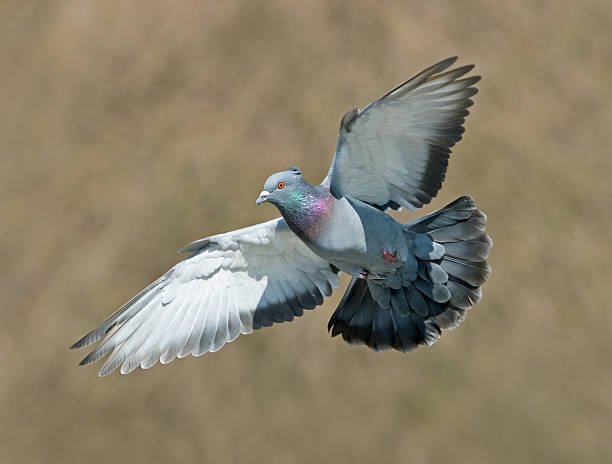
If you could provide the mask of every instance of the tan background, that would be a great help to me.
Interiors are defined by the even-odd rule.
[[[374,2],[98,1],[0,2],[0,257],[2,263],[0,345],[0,463],[154,462],[395,462],[428,463],[606,462],[612,459],[612,312],[609,295],[611,275],[612,65],[612,6],[609,1],[569,2],[448,1]],[[353,103],[361,106],[434,61],[457,53],[464,63],[476,63],[483,78],[464,141],[457,145],[443,191],[422,214],[469,192],[488,215],[490,233],[495,242],[490,261],[494,270],[481,302],[461,329],[446,334],[435,347],[407,354],[378,354],[329,338],[325,326],[341,290],[325,306],[291,324],[279,325],[242,338],[216,353],[125,376],[96,377],[96,367],[76,367],[84,352],[68,351],[68,345],[178,260],[175,250],[190,240],[276,217],[272,206],[255,207],[254,201],[268,174],[298,164],[310,181],[321,181],[329,165],[340,117]]]

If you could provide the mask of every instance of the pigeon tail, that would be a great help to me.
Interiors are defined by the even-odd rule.
[[[486,215],[476,208],[473,198],[469,196],[463,196],[441,209],[419,219],[406,224],[406,229],[412,232],[425,234],[434,242],[444,247],[445,251],[443,258],[436,262],[448,275],[448,280],[445,285],[450,292],[450,299],[446,309],[434,318],[442,329],[452,329],[458,327],[466,317],[466,312],[481,300],[482,294],[481,286],[485,283],[491,273],[491,269],[486,261],[493,244],[492,240],[486,233]]]
[[[436,342],[441,334],[440,327],[434,318],[426,318],[411,310],[407,297],[409,289],[405,287],[394,289],[370,283],[366,280],[353,277],[343,299],[329,321],[328,328],[331,332],[332,337],[341,334],[343,339],[350,344],[364,344],[375,351],[385,351],[392,348],[404,352],[408,352],[423,344],[431,345]],[[387,295],[379,299],[380,293]],[[375,289],[376,297],[371,291]]]
[[[376,352],[392,348],[405,353],[423,344],[431,345],[439,339],[442,329],[456,328],[465,319],[466,311],[479,301],[482,295],[480,287],[491,273],[486,259],[493,243],[485,231],[486,216],[476,208],[471,197],[466,196],[429,215],[405,225],[406,233],[412,244],[417,263],[415,274],[404,280],[399,288],[385,287],[364,279],[353,278],[344,296],[327,325],[333,337],[341,334],[344,340],[352,344],[365,344]]]

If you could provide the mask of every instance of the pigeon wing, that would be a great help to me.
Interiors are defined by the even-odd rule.
[[[177,264],[71,347],[78,348],[100,341],[97,347],[82,361],[82,365],[94,362],[111,353],[100,371],[99,376],[106,375],[121,366],[121,373],[129,373],[137,367],[148,368],[159,362],[168,363],[177,357],[196,356],[219,350],[224,344],[261,327],[292,320],[296,316],[301,316],[304,309],[312,309],[326,298],[338,284],[338,270],[312,252],[288,227],[283,219],[279,218],[265,223],[196,241],[183,248],[180,252],[193,252],[191,256]]]
[[[473,69],[472,65],[446,70],[457,60],[453,57],[442,61],[428,68],[392,90],[362,110],[355,108],[346,113],[341,122],[337,149],[325,183],[329,184],[332,192],[336,197],[349,196],[371,204],[381,209],[406,207],[412,210],[429,203],[439,190],[444,179],[451,147],[461,139],[465,119],[473,102],[470,98],[479,91],[473,85],[480,80],[480,76],[462,77]]]

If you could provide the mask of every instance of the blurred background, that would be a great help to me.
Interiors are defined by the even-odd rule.
[[[295,1],[108,1],[0,2],[0,237],[2,320],[0,327],[0,463],[147,462],[398,462],[425,463],[608,462],[612,457],[612,313],[610,305],[612,214],[611,154],[612,6],[608,0],[577,2],[484,1],[444,2]],[[328,170],[341,116],[353,105],[363,106],[428,65],[451,55],[460,55],[459,64],[474,63],[483,77],[464,139],[454,150],[444,188],[432,204],[417,212],[397,215],[406,221],[443,206],[463,194],[471,194],[489,218],[488,230],[495,242],[490,261],[494,271],[484,290],[484,297],[460,329],[445,334],[435,346],[404,355],[393,352],[379,354],[329,338],[325,324],[343,292],[338,290],[328,303],[291,324],[276,325],[238,339],[215,354],[99,379],[96,366],[76,367],[86,352],[68,351],[69,345],[180,259],[174,252],[189,241],[277,217],[274,207],[253,204],[268,174],[298,164],[311,182],[319,182]]]

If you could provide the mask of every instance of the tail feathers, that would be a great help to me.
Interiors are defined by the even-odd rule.
[[[328,328],[331,332],[332,337],[334,337],[341,333],[347,331],[356,311],[360,307],[367,290],[367,284],[365,280],[361,279],[353,278],[350,283],[339,305],[328,324]]]
[[[473,199],[469,196],[463,196],[454,201],[443,208],[433,212],[416,220],[406,224],[406,227],[413,232],[422,233],[428,233],[432,231],[454,225],[458,222],[467,220],[471,217],[475,210],[475,205]]]
[[[487,279],[491,271],[486,261],[493,242],[485,233],[486,216],[476,208],[472,198],[466,196],[431,214],[406,225],[407,232],[411,237],[418,266],[414,281],[402,282],[402,287],[395,289],[380,286],[364,279],[353,278],[341,302],[329,321],[328,327],[333,337],[341,334],[344,340],[353,344],[365,344],[374,350],[381,351],[393,348],[404,353],[424,344],[431,345],[439,339],[442,329],[451,329],[460,325],[464,320],[469,309],[481,300],[482,294],[480,287]]]
[[[457,258],[449,256],[445,256],[442,260],[441,266],[449,275],[459,279],[475,287],[477,287],[485,283],[491,271],[491,269],[485,261],[472,262],[465,259]]]
[[[448,280],[445,285],[451,293],[447,308],[435,318],[442,329],[451,329],[460,325],[466,317],[466,313],[472,306],[480,301],[482,294],[480,286],[484,284],[492,271],[486,261],[493,244],[491,239],[486,233],[486,215],[477,209],[473,199],[467,195],[459,198],[445,207],[413,222],[406,224],[407,230],[427,235],[431,239],[445,248],[444,256],[439,262],[440,267],[448,274]]]
[[[385,307],[373,298],[371,291],[366,280],[353,278],[341,302],[329,321],[328,329],[333,337],[341,334],[344,340],[351,344],[364,344],[376,351],[384,351],[392,348],[404,352],[411,351],[419,345],[426,344],[431,345],[439,338],[441,333],[439,325],[434,318],[425,318],[409,309],[408,296],[409,289],[405,288],[396,289],[384,288],[382,290],[390,293],[389,304]]]

